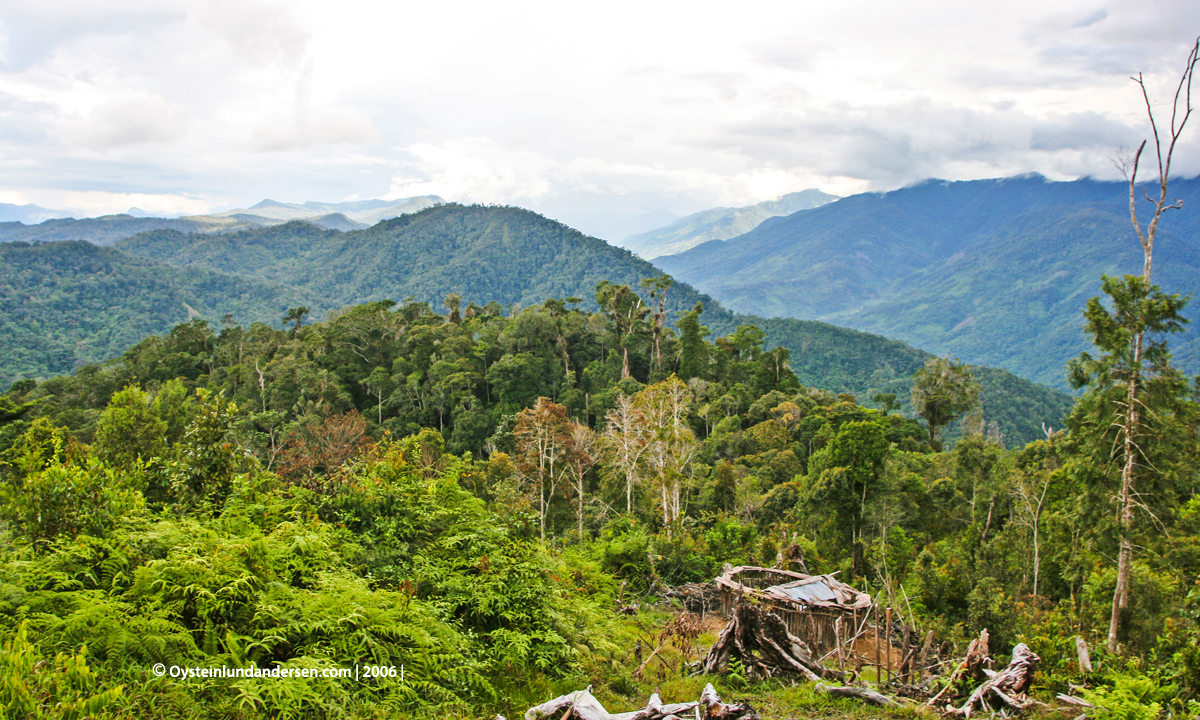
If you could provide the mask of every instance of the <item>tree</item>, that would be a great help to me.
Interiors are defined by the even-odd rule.
[[[517,447],[517,466],[523,475],[538,486],[540,538],[545,541],[547,509],[559,481],[569,468],[567,457],[570,441],[570,427],[565,408],[544,397],[539,397],[533,408],[527,408],[518,413],[514,435]]]
[[[1089,300],[1085,311],[1086,331],[1101,354],[1098,358],[1086,352],[1070,364],[1072,385],[1088,388],[1068,423],[1073,437],[1102,466],[1114,465],[1120,468],[1117,508],[1119,543],[1117,577],[1107,642],[1110,652],[1116,653],[1121,616],[1128,605],[1136,508],[1148,508],[1149,489],[1143,485],[1161,472],[1167,461],[1159,440],[1164,436],[1186,437],[1186,433],[1170,429],[1185,412],[1189,386],[1172,364],[1166,336],[1181,331],[1187,321],[1181,313],[1188,299],[1166,293],[1140,276],[1125,276],[1120,279],[1104,276],[1101,287],[1113,303],[1111,311],[1097,297]]]
[[[975,406],[981,389],[968,366],[943,358],[929,358],[923,368],[914,373],[911,394],[914,410],[927,421],[930,444],[936,448],[940,448],[940,430],[965,412]]]
[[[682,517],[682,475],[698,446],[693,432],[686,423],[691,394],[686,385],[674,375],[668,379],[646,388],[635,396],[634,402],[645,422],[647,446],[645,452],[646,462],[657,475],[660,486],[664,526],[677,521]]]
[[[706,373],[708,362],[708,349],[704,339],[710,332],[707,327],[702,326],[699,321],[699,317],[703,310],[703,303],[697,303],[693,310],[683,315],[677,324],[680,334],[680,344],[679,377],[685,381],[689,381],[694,378],[703,378]]]
[[[601,438],[601,448],[607,460],[606,464],[620,473],[623,477],[627,502],[626,513],[632,512],[632,498],[634,486],[639,478],[642,458],[647,449],[649,441],[644,416],[631,397],[624,394],[618,394],[615,406],[607,413],[605,429]]]
[[[1124,387],[1121,491],[1118,499],[1121,537],[1118,559],[1118,572],[1107,643],[1110,652],[1115,652],[1121,612],[1128,604],[1130,570],[1132,562],[1132,545],[1130,541],[1136,498],[1135,477],[1138,466],[1146,462],[1138,443],[1143,421],[1142,377],[1147,361],[1144,351],[1147,332],[1178,331],[1167,326],[1180,320],[1177,311],[1182,305],[1172,308],[1168,297],[1151,284],[1154,245],[1159,222],[1165,210],[1182,208],[1182,200],[1167,204],[1168,183],[1173,152],[1193,109],[1190,102],[1192,81],[1200,54],[1200,37],[1191,49],[1174,95],[1166,147],[1153,112],[1153,104],[1141,72],[1135,79],[1141,91],[1150,123],[1158,169],[1158,198],[1153,198],[1143,189],[1144,198],[1153,206],[1150,219],[1143,229],[1136,212],[1138,168],[1147,141],[1143,140],[1132,158],[1123,158],[1119,164],[1128,181],[1130,218],[1144,253],[1144,264],[1140,284],[1131,275],[1120,281],[1105,280],[1105,290],[1118,305],[1117,315],[1103,318],[1098,301],[1089,303],[1087,312],[1089,331],[1097,340],[1097,346],[1106,352]],[[1114,333],[1113,321],[1124,321],[1123,332]],[[1127,349],[1116,349],[1111,341],[1127,342]],[[1109,289],[1123,296],[1120,301]]]
[[[577,500],[577,515],[579,542],[583,543],[583,514],[587,472],[597,461],[596,453],[597,439],[596,434],[584,424],[571,422],[569,426],[568,450],[566,457],[568,472]]]
[[[96,455],[110,466],[120,470],[129,470],[135,467],[139,459],[148,461],[152,458],[162,457],[166,452],[166,441],[167,423],[155,413],[150,395],[135,385],[131,385],[114,395],[98,420],[94,448]]]
[[[666,293],[674,285],[674,281],[668,274],[664,274],[659,277],[642,279],[640,285],[649,292],[651,300],[654,304],[653,317],[654,353],[654,371],[651,376],[656,380],[661,377],[662,367],[662,360],[661,343],[664,332],[664,326],[666,317],[665,304]]]
[[[873,499],[880,485],[884,464],[889,454],[890,448],[883,427],[875,421],[849,421],[841,427],[826,447],[814,454],[810,462],[808,486],[805,495],[809,509],[816,514],[833,513],[842,529],[851,542],[854,573],[860,573],[863,566],[863,540],[865,520],[869,501]]]
[[[375,395],[377,399],[377,422],[382,424],[382,407],[384,396],[390,396],[395,389],[396,385],[387,369],[380,367],[376,367],[366,379],[362,381],[371,394]]]
[[[629,345],[636,336],[636,331],[640,329],[649,310],[643,303],[640,297],[633,293],[628,285],[615,285],[603,280],[596,288],[595,299],[602,310],[613,320],[617,339],[617,344],[622,353],[622,379],[630,377]]]
[[[311,311],[305,305],[288,309],[287,313],[282,320],[283,324],[294,323],[291,334],[298,332],[303,322]]]

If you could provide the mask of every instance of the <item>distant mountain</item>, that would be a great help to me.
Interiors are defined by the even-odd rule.
[[[302,220],[326,229],[345,231],[364,229],[382,220],[418,211],[443,202],[438,196],[422,196],[395,200],[372,200],[342,203],[305,202],[301,206],[265,200],[249,209],[232,210],[215,214],[172,218],[152,217],[135,207],[125,214],[79,219],[51,219],[32,224],[17,222],[0,222],[0,242],[47,242],[65,240],[82,240],[99,245],[110,245],[121,239],[144,232],[161,229],[171,229],[186,233],[226,233]]]
[[[656,258],[656,264],[739,312],[823,320],[897,338],[940,354],[951,354],[973,363],[993,364],[1055,387],[1065,388],[1064,363],[1086,348],[1081,315],[1086,299],[1100,294],[1100,273],[1141,272],[1141,251],[1129,225],[1126,184],[1088,180],[1065,183],[1051,182],[1037,175],[995,180],[963,182],[930,181],[892,192],[852,196],[810,211],[767,220],[751,232],[731,240],[708,242],[681,254]],[[1200,179],[1172,182],[1171,195],[1185,200],[1185,209],[1169,213],[1163,221],[1154,280],[1167,290],[1186,294],[1200,288]],[[1200,358],[1190,350],[1195,334],[1174,341],[1177,357],[1191,370],[1200,372]]]
[[[0,203],[0,223],[7,223],[18,222],[28,224],[37,223],[56,218],[66,218],[71,216],[69,212],[48,209],[32,204],[19,205]]]
[[[778,199],[740,208],[717,208],[704,211],[681,218],[667,225],[640,234],[628,236],[618,244],[648,260],[664,255],[677,254],[708,241],[730,239],[751,231],[768,218],[792,214],[798,211],[818,207],[837,199],[837,196],[829,195],[818,190],[811,189],[785,195]]]
[[[260,223],[240,218],[200,216],[177,218],[137,217],[125,214],[79,219],[54,219],[31,225],[19,223],[0,223],[0,243],[13,242],[48,242],[72,240],[81,240],[97,245],[110,245],[121,239],[143,232],[167,228],[185,232],[205,233],[226,232],[258,227]]]
[[[612,227],[604,237],[607,241],[618,238],[626,238],[655,230],[671,224],[680,217],[676,214],[664,209],[654,211],[641,214]],[[612,242],[611,244],[623,246],[623,242]]]
[[[377,199],[339,203],[306,202],[302,204],[283,203],[266,199],[248,209],[237,209],[214,214],[215,217],[252,216],[263,219],[261,224],[274,224],[296,220],[307,220],[314,221],[318,218],[335,214],[340,214],[364,227],[372,225],[382,220],[416,212],[446,202],[438,196],[420,196],[390,201]]]

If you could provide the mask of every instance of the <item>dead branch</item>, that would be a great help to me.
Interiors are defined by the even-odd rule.
[[[1031,686],[1039,659],[1023,642],[1014,647],[1013,658],[1006,669],[996,674],[981,685],[969,696],[965,704],[960,708],[947,707],[947,713],[970,717],[976,704],[983,707],[988,705],[989,695],[1011,708],[1018,710],[1025,710],[1035,702],[1024,695]]]
[[[943,694],[952,687],[964,672],[968,672],[979,681],[988,679],[984,672],[985,666],[992,664],[989,655],[989,632],[984,628],[979,636],[970,643],[967,654],[958,665],[941,691],[926,703],[932,707]]]
[[[873,690],[855,687],[832,687],[819,684],[816,687],[817,690],[834,696],[845,697],[853,697],[878,706],[898,706],[899,704],[894,700]]]

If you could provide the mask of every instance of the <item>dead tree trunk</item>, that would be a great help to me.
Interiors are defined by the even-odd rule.
[[[705,659],[702,668],[703,673],[726,672],[730,658],[737,657],[745,667],[767,676],[786,674],[798,674],[810,680],[833,679],[844,682],[844,673],[826,667],[814,660],[806,645],[799,639],[789,634],[783,620],[777,614],[746,602],[735,607],[732,620],[721,632]]]
[[[971,694],[965,704],[960,708],[947,707],[947,712],[958,715],[963,715],[969,718],[975,706],[988,706],[990,700],[997,700],[1015,710],[1024,710],[1033,704],[1033,700],[1024,695],[1032,685],[1037,664],[1040,658],[1029,649],[1027,645],[1020,643],[1014,649],[1012,660],[1006,669],[996,674],[981,685]]]

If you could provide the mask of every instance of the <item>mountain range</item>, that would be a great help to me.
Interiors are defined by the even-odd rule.
[[[1089,180],[1056,183],[1034,175],[1002,179],[958,182],[930,181],[891,192],[854,195],[816,208],[766,220],[751,231],[733,239],[710,241],[682,253],[655,258],[659,268],[711,295],[736,312],[821,320],[903,340],[931,352],[1004,368],[1047,385],[1066,388],[1064,364],[1089,346],[1080,326],[1086,299],[1100,294],[1100,274],[1140,273],[1143,254],[1129,222],[1127,184]],[[1187,295],[1200,287],[1200,179],[1172,181],[1170,197],[1184,200],[1184,208],[1164,215],[1156,248],[1155,282],[1168,291]],[[1200,357],[1195,351],[1195,332],[1173,340],[1177,361],[1191,372],[1200,372]]]
[[[99,245],[109,245],[125,237],[158,229],[170,229],[190,233],[225,233],[274,225],[299,220],[327,229],[345,231],[364,229],[383,220],[415,212],[445,202],[439,196],[419,196],[394,200],[379,199],[339,203],[308,202],[301,204],[283,203],[267,199],[247,209],[236,209],[214,214],[169,218],[149,216],[136,208],[131,208],[128,213],[81,219],[58,217],[40,220],[35,225],[20,221],[0,222],[0,242],[46,242],[66,240],[80,240]],[[36,208],[36,206],[9,206],[17,208]],[[0,211],[0,217],[10,217],[13,213],[7,215]]]
[[[448,293],[458,293],[468,302],[526,306],[551,298],[579,297],[590,308],[596,285],[604,280],[638,287],[641,280],[661,276],[661,270],[628,252],[524,209],[444,204],[379,223],[365,230],[338,232],[299,221],[229,233],[199,234],[165,228],[126,238],[107,248],[78,242],[0,244],[0,332],[18,341],[0,357],[0,387],[21,377],[68,372],[81,364],[119,356],[138,337],[162,332],[196,315],[218,324],[228,312],[232,321],[278,324],[288,308],[305,305],[317,318],[351,304],[381,299],[426,301],[438,308]],[[744,324],[757,324],[765,331],[767,347],[782,345],[791,349],[791,365],[804,385],[853,394],[867,402],[877,392],[895,393],[905,402],[911,376],[931,355],[901,342],[824,323],[738,315],[684,283],[678,283],[666,294],[666,307],[673,317],[703,302],[702,320],[718,337]],[[998,423],[1008,439],[1022,442],[1041,435],[1041,422],[1058,426],[1072,398],[1002,371],[980,368],[985,417]]]
[[[618,244],[648,260],[664,255],[677,254],[708,241],[730,239],[751,231],[767,219],[821,206],[839,198],[814,189],[786,194],[778,199],[740,208],[714,208],[680,218],[661,227],[625,238]]]

